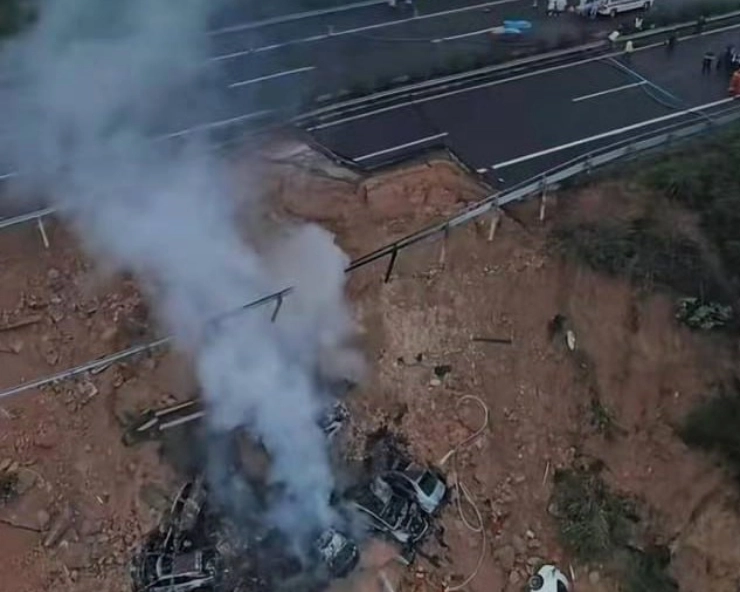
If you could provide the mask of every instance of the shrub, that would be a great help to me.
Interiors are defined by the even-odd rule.
[[[583,262],[594,270],[613,275],[626,275],[637,284],[648,288],[654,285],[688,295],[703,294],[721,300],[720,288],[706,265],[701,251],[695,242],[682,235],[670,235],[662,231],[650,220],[642,218],[630,221],[595,223],[582,223],[558,227],[553,233],[554,245],[563,255]]]
[[[592,562],[607,559],[617,550],[627,545],[631,537],[632,523],[636,520],[632,503],[624,497],[618,496],[610,492],[596,469],[585,469],[579,468],[559,471],[555,475],[555,484],[552,502],[555,516],[558,520],[558,528],[561,541],[578,559],[584,562]]]
[[[736,475],[740,476],[740,418],[740,393],[735,386],[735,390],[721,389],[714,395],[694,408],[686,418],[679,430],[679,434],[687,445],[718,455],[730,468]]]

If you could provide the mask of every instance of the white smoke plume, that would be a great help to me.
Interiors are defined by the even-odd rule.
[[[333,483],[325,439],[316,422],[324,396],[313,375],[323,351],[340,348],[352,324],[343,297],[345,257],[327,232],[312,226],[292,228],[272,252],[259,255],[239,237],[228,172],[201,136],[186,136],[176,143],[151,140],[152,136],[170,131],[181,121],[194,121],[216,103],[208,91],[208,39],[204,32],[215,0],[53,0],[42,5],[38,24],[2,49],[0,66],[14,77],[0,95],[4,115],[2,163],[21,172],[19,183],[41,190],[58,206],[91,252],[138,276],[166,327],[175,333],[177,345],[194,356],[198,379],[211,412],[212,428],[225,430],[246,424],[263,443],[273,459],[271,478],[283,491],[270,514],[283,529],[303,535],[332,521],[329,499]],[[289,284],[297,289],[286,301],[276,324],[270,322],[270,310],[252,310],[214,325],[208,319]]]

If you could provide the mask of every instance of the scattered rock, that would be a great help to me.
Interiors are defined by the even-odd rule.
[[[597,571],[593,571],[589,572],[588,577],[589,582],[593,585],[597,585],[599,583],[600,579],[600,573]]]
[[[534,568],[539,566],[543,564],[543,562],[542,558],[535,556],[534,556],[527,558],[526,563],[530,568]]]
[[[436,365],[433,370],[436,377],[441,379],[452,371],[452,367],[449,365]]]
[[[0,472],[4,472],[8,470],[8,469],[11,465],[13,461],[9,458],[5,458],[1,460],[0,461]]]
[[[36,475],[33,471],[26,469],[21,469],[17,474],[16,489],[17,495],[22,495],[28,491],[33,487],[36,482]]]
[[[555,518],[562,518],[563,516],[562,512],[559,511],[556,503],[552,502],[547,506],[547,510],[548,514],[549,514]]]
[[[77,542],[79,543],[71,543],[62,547],[59,555],[62,562],[71,570],[86,569],[91,563],[91,555],[89,547],[87,545]]]
[[[143,485],[139,494],[141,500],[151,508],[157,511],[167,511],[170,507],[171,503],[169,497],[163,489],[154,484],[148,483]]]
[[[429,385],[433,387],[437,387],[441,385],[441,380],[438,378],[434,377],[429,381]]]
[[[527,538],[528,539],[533,539],[535,538],[535,534],[532,530],[528,529],[525,533],[525,535]]]
[[[494,558],[501,566],[504,570],[509,571],[513,568],[516,557],[516,551],[512,545],[506,545],[499,548],[494,552]]]
[[[526,544],[523,538],[515,534],[512,538],[512,545],[516,551],[520,555],[525,554],[527,550]]]
[[[41,509],[37,513],[36,517],[38,526],[40,530],[45,531],[49,525],[51,518],[49,513],[45,510]]]
[[[515,585],[521,581],[521,579],[520,575],[517,570],[512,570],[509,574],[508,580],[511,585]]]
[[[72,512],[70,507],[66,505],[59,514],[55,517],[50,526],[49,531],[43,543],[46,548],[51,547],[56,545],[61,539],[71,525],[72,517]]]

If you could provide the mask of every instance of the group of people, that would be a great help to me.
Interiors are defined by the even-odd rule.
[[[714,69],[719,73],[723,73],[730,76],[730,82],[728,92],[734,97],[740,97],[740,54],[733,45],[728,45],[722,53],[718,55],[711,49],[705,52],[702,59],[702,74],[709,75]]]

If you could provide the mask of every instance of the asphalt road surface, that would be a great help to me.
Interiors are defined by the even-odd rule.
[[[384,3],[267,25],[242,21],[235,13],[211,31],[212,67],[219,72],[221,86],[226,89],[227,98],[242,106],[241,112],[278,106],[287,109],[323,95],[335,97],[372,88],[379,83],[432,76],[477,56],[482,60],[504,59],[518,52],[529,51],[537,44],[577,43],[589,40],[615,27],[616,23],[609,19],[588,20],[571,14],[550,18],[545,17],[545,0],[540,0],[538,9],[533,9],[531,0],[418,0],[412,9],[401,2],[396,10]],[[533,24],[531,31],[521,36],[494,36],[489,31],[505,20],[530,20]]]
[[[425,148],[446,146],[493,183],[508,186],[594,150],[674,123],[708,117],[731,102],[727,95],[728,75],[714,70],[706,76],[701,73],[702,56],[709,47],[719,54],[728,43],[740,47],[740,28],[680,42],[671,56],[664,47],[637,51],[628,62],[623,56],[594,59],[481,85],[477,88],[458,90],[354,118],[348,117],[309,128],[317,141],[343,157],[366,166],[378,166]]]

